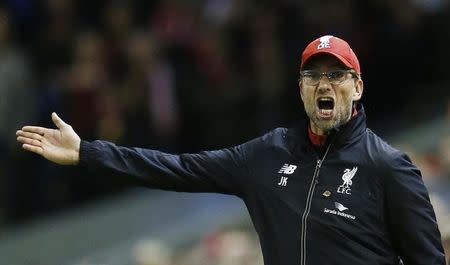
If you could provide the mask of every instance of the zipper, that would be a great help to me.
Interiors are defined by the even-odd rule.
[[[302,265],[306,265],[306,240],[307,224],[307,220],[310,210],[315,187],[318,183],[317,177],[319,174],[321,166],[327,155],[330,148],[331,144],[329,144],[326,150],[322,159],[317,159],[317,161],[313,176],[311,182],[307,197],[306,206],[305,205],[305,210],[302,216],[301,238],[300,247],[300,259],[301,257],[300,264]]]

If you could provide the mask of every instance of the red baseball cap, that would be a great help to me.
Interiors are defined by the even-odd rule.
[[[360,69],[360,65],[357,57],[347,42],[337,37],[330,35],[326,35],[316,39],[307,45],[302,54],[301,60],[301,64],[300,69],[303,69],[304,64],[312,57],[317,54],[321,54],[325,53],[330,54],[334,56],[339,59],[342,63],[348,67],[353,69],[359,74],[361,73]]]

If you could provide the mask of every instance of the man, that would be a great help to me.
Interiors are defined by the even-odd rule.
[[[309,121],[293,129],[278,128],[261,137],[231,148],[194,154],[171,155],[154,150],[121,147],[105,141],[86,142],[80,139],[73,129],[53,113],[52,118],[58,130],[27,125],[17,132],[18,139],[26,150],[37,153],[54,162],[65,165],[78,165],[107,170],[136,178],[147,186],[162,189],[192,192],[217,192],[237,195],[245,202],[260,239],[265,265],[313,265],[339,264],[390,265],[399,264],[399,256],[405,265],[444,265],[444,254],[435,215],[419,171],[403,153],[391,147],[366,127],[364,108],[359,102],[363,91],[360,66],[356,55],[344,40],[331,36],[324,36],[310,43],[302,53],[299,89]]]

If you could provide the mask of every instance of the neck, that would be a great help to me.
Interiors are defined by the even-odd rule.
[[[311,126],[309,126],[308,129],[308,136],[310,140],[310,141],[313,145],[317,147],[323,147],[327,139],[327,136],[325,135],[320,135],[316,134],[311,130]]]
[[[313,134],[314,133],[315,135],[324,136],[328,134],[328,131],[326,131],[317,127],[311,120],[310,122],[310,128]]]

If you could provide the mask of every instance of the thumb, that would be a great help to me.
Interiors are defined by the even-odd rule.
[[[51,116],[52,120],[56,126],[60,129],[65,126],[67,125],[54,111]]]

